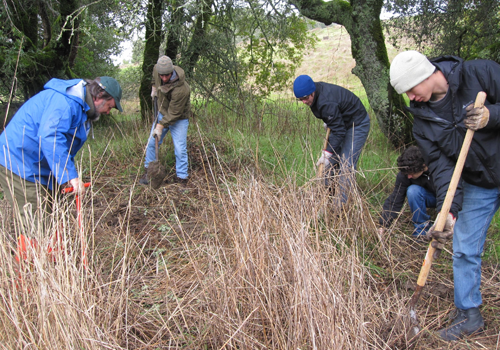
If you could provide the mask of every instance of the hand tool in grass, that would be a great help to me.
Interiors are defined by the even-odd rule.
[[[472,140],[474,133],[472,129],[467,129],[466,135],[450,182],[438,219],[435,225],[435,231],[443,231],[445,224],[455,193],[464,165]],[[433,260],[434,254],[437,250],[432,245],[433,238],[430,243],[417,281],[416,289],[410,301],[410,328],[407,335],[410,340],[414,339],[420,331],[416,306],[426,282]],[[487,95],[483,92],[478,92],[474,106],[473,107],[478,108],[483,106]]]
[[[324,177],[324,163],[322,163],[318,166],[317,173],[317,178],[321,178],[320,179]],[[327,127],[327,129],[325,139],[323,146],[322,151],[326,149],[328,145],[329,135],[330,137],[330,131],[331,131],[329,127]]]
[[[80,196],[76,193],[75,197],[77,213],[77,220],[79,229],[79,233],[81,246],[81,255],[82,263],[85,269],[87,269],[88,265],[88,263],[86,255],[86,240],[84,236],[84,232],[82,224],[81,211],[81,203]],[[71,193],[75,190],[74,189],[73,187],[68,187],[62,190],[63,195],[64,194]],[[92,185],[89,183],[85,183],[84,186],[86,188],[90,187]]]
[[[28,237],[23,234],[20,234],[17,241],[17,253],[15,256],[15,260],[18,262],[32,260],[28,256],[29,251],[35,251],[38,247],[38,243],[36,239]],[[63,189],[63,193],[73,192],[73,187],[70,187]],[[53,252],[53,248],[50,244],[47,250],[49,254]],[[83,187],[89,187],[91,183],[86,183]],[[56,239],[57,241],[57,236]]]
[[[158,189],[161,185],[163,181],[167,174],[165,167],[161,165],[159,161],[159,157],[158,146],[159,140],[155,135],[155,161],[149,162],[147,169],[147,174],[150,184],[153,189]],[[157,97],[155,97],[153,105],[154,105],[155,120],[158,121],[158,114]]]

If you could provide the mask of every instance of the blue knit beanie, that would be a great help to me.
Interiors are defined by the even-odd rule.
[[[299,75],[295,80],[293,86],[293,90],[296,97],[297,98],[299,98],[307,96],[313,93],[316,89],[316,88],[315,84],[310,76],[306,75]]]

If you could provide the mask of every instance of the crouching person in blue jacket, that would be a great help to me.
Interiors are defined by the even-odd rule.
[[[52,79],[45,85],[43,90],[25,102],[12,119],[0,136],[0,184],[15,213],[25,227],[32,227],[32,215],[38,208],[50,212],[51,194],[61,185],[72,186],[76,194],[83,195],[85,191],[83,182],[79,177],[74,161],[74,157],[86,141],[92,123],[98,120],[101,114],[108,114],[113,107],[122,112],[120,102],[122,91],[120,85],[114,78],[102,76],[89,81],[80,79],[68,80]]]

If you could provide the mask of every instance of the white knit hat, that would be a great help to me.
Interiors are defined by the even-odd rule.
[[[416,51],[405,51],[397,55],[392,62],[390,68],[390,82],[398,94],[403,94],[422,82],[433,74],[436,68],[424,55]]]
[[[173,72],[174,69],[173,66],[172,60],[167,56],[163,55],[158,59],[156,67],[157,69],[158,74],[163,75],[167,75]]]

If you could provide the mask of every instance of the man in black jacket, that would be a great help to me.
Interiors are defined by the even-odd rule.
[[[321,82],[314,82],[309,75],[300,75],[294,80],[293,90],[297,99],[310,107],[315,117],[322,120],[331,131],[327,145],[316,165],[319,166],[322,162],[325,166],[325,172],[331,176],[334,169],[339,168],[339,180],[341,195],[341,203],[345,203],[347,199],[348,187],[351,186],[361,151],[366,141],[370,128],[370,119],[366,110],[359,98],[350,91],[342,87],[332,84]],[[324,182],[329,187],[328,175]]]
[[[407,51],[398,54],[391,64],[390,73],[391,84],[398,93],[406,93],[411,101],[409,110],[414,116],[413,133],[423,154],[436,187],[438,211],[442,206],[467,129],[475,130],[475,132],[453,203],[459,207],[458,217],[452,213],[448,213],[444,232],[429,230],[430,236],[442,240],[453,235],[454,300],[457,309],[456,316],[450,326],[439,331],[439,335],[446,340],[455,340],[467,335],[482,331],[484,324],[479,308],[482,303],[480,288],[481,274],[481,256],[484,246],[487,231],[493,216],[500,206],[500,163],[497,158],[500,152],[500,65],[492,61],[482,60],[464,61],[458,57],[446,56],[429,61],[425,56],[415,51]],[[483,108],[474,108],[473,104],[479,91],[484,91],[488,96]]]
[[[436,204],[436,200],[435,189],[426,165],[420,150],[417,146],[410,146],[399,156],[397,160],[399,171],[395,183],[394,190],[384,203],[382,212],[379,221],[380,226],[379,230],[379,234],[383,234],[385,230],[398,215],[404,204],[405,198],[408,198],[408,202],[412,215],[412,221],[415,228],[412,237],[417,238],[425,236],[430,226],[430,215],[427,214],[427,208],[435,208]]]

